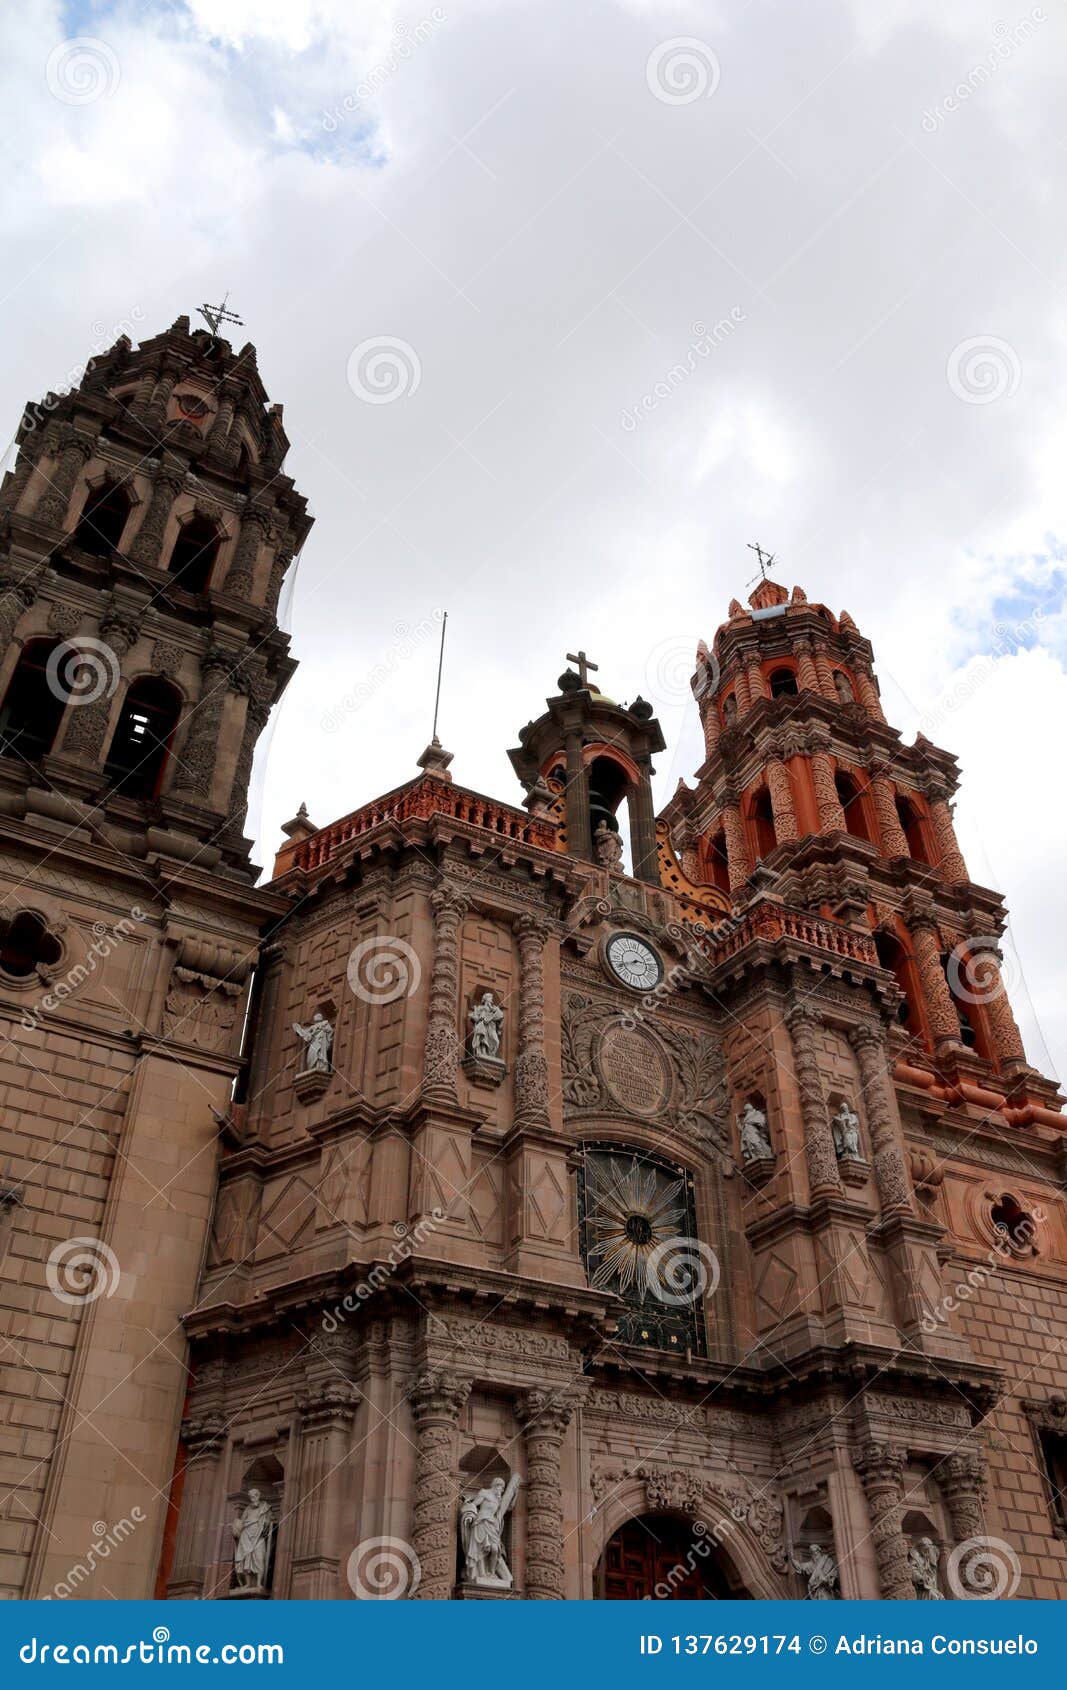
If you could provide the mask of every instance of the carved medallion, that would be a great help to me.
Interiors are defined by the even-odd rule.
[[[670,1093],[670,1074],[664,1057],[657,1045],[640,1030],[610,1024],[602,1031],[597,1051],[597,1065],[603,1085],[615,1102],[628,1113],[649,1116],[661,1112],[667,1104]]]

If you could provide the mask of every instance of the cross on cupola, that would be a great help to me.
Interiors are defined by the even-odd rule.
[[[205,303],[198,308],[198,312],[208,324],[212,334],[217,336],[222,324],[238,326],[243,326],[243,321],[238,315],[227,308],[228,296],[228,291],[220,305],[212,306]]]
[[[567,661],[577,664],[581,687],[587,690],[589,673],[598,671],[599,666],[588,658],[584,650],[580,649],[577,653],[570,653],[566,654]]]
[[[766,580],[768,568],[776,562],[776,555],[764,551],[759,543],[749,543],[747,548],[756,552],[758,561],[761,579]],[[748,584],[749,585],[758,578],[753,577]]]

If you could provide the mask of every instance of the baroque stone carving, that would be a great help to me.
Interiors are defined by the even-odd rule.
[[[513,1577],[505,1555],[503,1540],[504,1521],[513,1503],[521,1481],[516,1473],[506,1483],[499,1476],[487,1487],[463,1494],[459,1514],[459,1531],[464,1560],[464,1582],[477,1587],[511,1589]]]
[[[303,1072],[329,1074],[331,1066],[330,1056],[334,1033],[333,1026],[320,1010],[316,1009],[309,1024],[305,1026],[293,1022],[293,1030],[305,1044]]]
[[[835,1153],[839,1161],[846,1158],[858,1158],[860,1154],[860,1119],[846,1101],[842,1101],[838,1110],[832,1119],[831,1124]]]
[[[247,1505],[235,1517],[231,1526],[234,1540],[234,1579],[237,1590],[249,1594],[262,1594],[266,1593],[271,1549],[275,1527],[274,1514],[270,1503],[263,1498],[259,1489],[249,1488]]]
[[[774,1570],[782,1574],[788,1569],[789,1559],[783,1536],[784,1508],[780,1495],[766,1486],[757,1488],[740,1475],[740,1483],[731,1483],[724,1477],[706,1476],[691,1469],[640,1463],[629,1468],[613,1467],[596,1469],[592,1475],[591,1486],[594,1501],[599,1504],[610,1490],[634,1477],[644,1482],[648,1507],[652,1510],[673,1509],[699,1519],[706,1503],[712,1501],[727,1509],[736,1523],[746,1525],[753,1534]]]
[[[741,1156],[745,1163],[774,1158],[774,1152],[770,1141],[766,1113],[747,1100],[737,1119]]]
[[[938,1581],[939,1547],[928,1537],[924,1536],[914,1541],[909,1552],[909,1568],[916,1598],[920,1600],[943,1600]]]
[[[820,1544],[811,1544],[806,1555],[789,1557],[794,1570],[806,1579],[807,1586],[806,1595],[809,1600],[840,1599],[839,1572],[835,1558]]]

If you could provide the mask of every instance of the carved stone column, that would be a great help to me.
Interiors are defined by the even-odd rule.
[[[293,551],[291,545],[281,545],[275,555],[271,567],[265,603],[265,608],[270,615],[276,616],[286,574],[293,560]]]
[[[986,1489],[986,1468],[982,1457],[973,1450],[962,1450],[942,1460],[934,1470],[949,1513],[953,1538],[957,1545],[982,1537],[984,1529],[984,1504]],[[958,1572],[964,1590],[975,1588],[968,1581],[967,1555],[961,1557]]]
[[[201,696],[191,713],[190,726],[177,763],[172,789],[175,794],[195,801],[203,808],[209,807],[221,726],[228,690],[228,681],[236,666],[236,654],[214,647],[206,654],[201,667]]]
[[[737,795],[732,787],[726,787],[722,795],[722,820],[726,846],[729,889],[732,894],[741,891],[752,872],[753,866],[749,851]]]
[[[408,1393],[416,1428],[416,1454],[412,1527],[412,1543],[422,1574],[414,1597],[425,1600],[448,1600],[455,1581],[457,1545],[458,1458],[457,1429],[459,1415],[470,1392],[471,1382],[448,1372],[422,1375]]]
[[[749,707],[753,706],[759,699],[769,697],[769,689],[765,680],[760,664],[757,659],[753,659],[747,664],[745,673],[746,677]]]
[[[792,1006],[785,1017],[793,1045],[795,1073],[799,1092],[804,1132],[804,1148],[811,1196],[841,1195],[842,1187],[829,1119],[829,1113],[822,1085],[816,1043],[820,1023],[815,1013],[804,1004]]]
[[[907,838],[900,821],[896,806],[894,785],[888,775],[889,765],[885,759],[877,758],[869,763],[869,785],[876,813],[882,850],[887,857],[907,857],[910,853]]]
[[[656,833],[656,824],[651,782],[652,775],[651,758],[646,754],[637,759],[642,778],[630,792],[628,806],[630,820],[632,869],[634,878],[659,886],[658,851]]]
[[[847,832],[847,826],[843,810],[836,790],[833,759],[827,750],[821,748],[817,741],[810,758],[812,780],[821,832]]]
[[[936,1043],[961,1044],[960,1024],[941,962],[937,927],[932,915],[920,913],[906,914],[905,920],[913,939],[913,950],[932,1032]]]
[[[57,527],[63,527],[74,488],[81,467],[93,454],[94,442],[76,431],[69,423],[58,431],[58,458],[48,485],[39,500],[33,513],[36,520]]]
[[[165,427],[170,399],[181,372],[180,367],[166,362],[161,369],[149,404],[145,414],[145,426],[158,435]]]
[[[298,1402],[300,1422],[298,1497],[292,1531],[291,1596],[295,1599],[320,1600],[336,1598],[342,1546],[342,1469],[347,1461],[353,1419],[361,1397],[353,1384],[333,1368],[311,1379]]]
[[[516,1412],[524,1431],[527,1475],[526,1511],[525,1597],[530,1600],[564,1598],[564,1517],[561,1472],[561,1443],[578,1402],[572,1392],[532,1389],[517,1401]]]
[[[773,760],[766,765],[766,776],[771,802],[775,833],[778,844],[795,840],[799,835],[791,787],[787,770],[781,761]]]
[[[876,685],[869,668],[857,663],[854,667],[859,700],[871,716],[881,722],[885,722],[885,717]]]
[[[228,449],[229,437],[233,421],[238,392],[236,388],[225,382],[219,388],[219,406],[208,436],[208,441],[211,452],[215,455],[227,459],[230,455]]]
[[[592,846],[588,775],[582,756],[582,737],[580,731],[567,732],[565,744],[566,762],[565,813],[569,853],[585,858],[592,855]]]
[[[891,1095],[889,1058],[880,1028],[862,1022],[848,1030],[848,1038],[857,1058],[867,1118],[871,1135],[874,1172],[883,1211],[912,1211],[910,1188],[904,1161],[901,1139]]]
[[[871,1521],[871,1534],[876,1556],[881,1597],[890,1600],[914,1600],[915,1594],[908,1567],[908,1545],[901,1528],[901,1504],[903,1493],[904,1454],[894,1446],[870,1443],[852,1460],[864,1489]]]
[[[833,676],[833,667],[825,646],[817,643],[814,648],[814,661],[819,684],[818,689],[823,696],[832,699],[837,699],[837,694]]]
[[[62,756],[74,756],[87,763],[98,764],[103,758],[105,741],[115,696],[105,690],[99,698],[85,704],[68,703],[57,749]],[[122,609],[111,600],[104,612],[100,624],[100,637],[113,651],[120,666],[127,653],[140,636],[141,626],[132,614]]]
[[[240,532],[234,554],[223,583],[223,591],[234,596],[245,599],[250,597],[254,582],[255,566],[259,551],[271,522],[271,513],[263,506],[249,505],[242,515]]]
[[[6,568],[0,575],[0,653],[6,652],[16,628],[24,613],[36,602],[38,591],[36,583],[27,575]]]
[[[518,1021],[518,1053],[515,1072],[515,1124],[525,1128],[549,1126],[548,1093],[548,1065],[545,1050],[544,986],[544,947],[549,935],[549,928],[534,916],[524,915],[515,920],[514,929],[518,942],[520,978]]]
[[[274,698],[275,687],[262,670],[254,670],[238,676],[238,690],[245,693],[247,700],[246,717],[229,797],[229,826],[238,830],[243,827],[248,807],[248,791],[256,745],[269,717]]]
[[[422,1094],[424,1101],[446,1105],[458,1103],[457,1071],[461,1055],[461,1041],[458,1033],[460,968],[459,961],[459,936],[461,924],[469,906],[465,897],[447,886],[433,892],[430,900],[434,918],[434,953],[430,985]]]
[[[220,1412],[192,1416],[183,1424],[181,1436],[187,1454],[171,1576],[167,1588],[168,1598],[194,1600],[204,1596],[204,1579],[215,1558],[215,1545],[219,1527],[216,1498],[218,1463],[226,1442],[226,1419]]]
[[[1023,1043],[1000,972],[1002,954],[990,935],[968,939],[968,948],[975,959],[974,973],[978,980],[973,991],[987,1017],[996,1060],[1002,1065],[1026,1065],[1026,1058]]]
[[[801,691],[808,691],[818,694],[821,690],[818,670],[810,640],[797,642],[796,649],[798,668],[798,684]]]
[[[938,866],[944,878],[951,883],[966,883],[969,878],[965,862],[960,851],[949,806],[949,795],[947,789],[935,782],[925,788],[931,825],[935,840],[938,857]]]
[[[154,466],[154,479],[149,505],[131,544],[129,555],[133,562],[151,567],[163,568],[162,553],[165,531],[174,502],[185,485],[186,474],[182,466],[161,461]]]

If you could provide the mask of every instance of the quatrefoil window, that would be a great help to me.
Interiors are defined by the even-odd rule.
[[[61,941],[37,912],[23,908],[12,915],[0,915],[0,971],[10,979],[21,982],[50,977],[61,960],[63,949]]]

